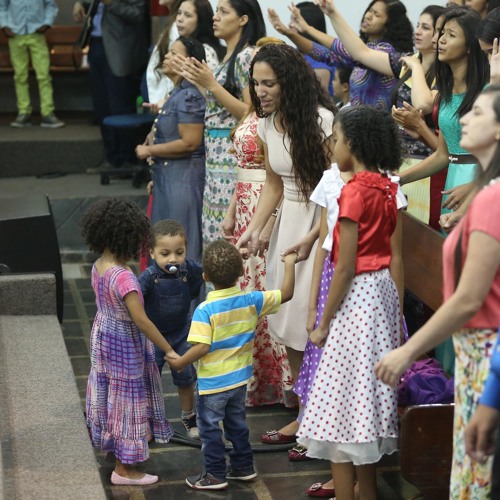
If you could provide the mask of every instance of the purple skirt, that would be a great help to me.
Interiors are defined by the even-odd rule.
[[[314,378],[319,361],[324,350],[316,346],[308,339],[305,348],[303,360],[297,380],[294,386],[294,391],[299,397],[301,405],[305,407]],[[327,300],[330,285],[334,271],[333,262],[328,254],[324,261],[317,304],[317,315],[315,325],[317,327],[324,311]]]

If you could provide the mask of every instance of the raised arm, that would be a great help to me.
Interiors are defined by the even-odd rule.
[[[216,79],[212,71],[206,62],[201,63],[194,58],[184,58],[182,61],[182,56],[178,54],[175,58],[176,63],[183,66],[182,76],[192,83],[203,88],[214,96],[220,104],[228,110],[236,119],[240,120],[247,114],[250,102],[250,94],[247,84],[242,91],[242,101],[228,92]]]
[[[437,90],[431,90],[428,85],[423,67],[419,59],[414,56],[403,56],[401,60],[408,68],[411,73],[411,99],[413,107],[421,111],[425,115],[426,115],[432,112],[434,101],[437,94]]]
[[[391,66],[389,54],[385,52],[369,48],[352,29],[344,18],[334,4],[333,0],[318,0],[318,4],[323,11],[328,15],[332,25],[340,40],[353,59],[373,70],[385,75],[394,77],[395,76]]]

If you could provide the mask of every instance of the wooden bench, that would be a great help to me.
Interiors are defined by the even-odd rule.
[[[53,25],[45,34],[50,54],[50,70],[52,73],[63,72],[72,72],[85,71],[89,68],[86,65],[82,66],[82,61],[84,53],[77,43],[81,32],[82,27],[75,25]],[[0,33],[0,73],[12,73],[13,70],[10,58],[7,38],[1,30]]]
[[[401,429],[400,442],[401,464],[401,474],[409,482],[418,488],[423,498],[434,500],[448,499],[452,457],[453,423],[453,404],[447,405],[427,405],[406,407],[400,418]],[[403,255],[405,278],[405,287],[434,311],[442,304],[442,252],[443,236],[406,213],[403,213]]]

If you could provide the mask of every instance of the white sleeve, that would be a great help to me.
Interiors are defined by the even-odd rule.
[[[207,44],[203,44],[204,46],[206,58],[206,62],[210,69],[213,71],[219,63],[219,60],[214,48]]]

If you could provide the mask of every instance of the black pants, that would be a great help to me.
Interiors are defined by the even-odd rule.
[[[89,72],[92,97],[95,117],[100,126],[107,160],[113,165],[118,166],[125,162],[136,162],[135,148],[136,144],[135,135],[130,130],[106,127],[102,125],[104,118],[110,116],[136,113],[136,100],[140,90],[140,79],[138,75],[131,75],[123,77],[115,76],[111,70],[104,49],[102,39],[92,37],[89,50]]]

